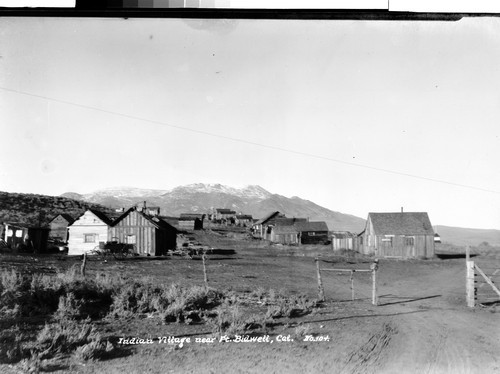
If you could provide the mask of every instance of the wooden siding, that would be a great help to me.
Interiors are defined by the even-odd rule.
[[[103,221],[90,211],[86,211],[83,215],[76,220],[73,224],[69,226],[68,251],[68,255],[80,255],[86,252],[92,251],[98,247],[100,242],[106,242],[108,237],[108,225],[103,222]],[[94,234],[94,242],[85,242],[85,234]]]
[[[328,231],[319,231],[317,232],[301,232],[301,244],[326,244],[329,240],[328,235]]]
[[[108,241],[115,241],[119,243],[128,243],[129,236],[135,236],[135,249],[137,254],[155,256],[166,254],[168,249],[175,249],[176,243],[176,231],[172,226],[171,230],[159,228],[139,212],[135,211],[131,211],[127,216],[117,222],[115,226],[109,229]]]
[[[346,249],[344,250],[352,250],[353,248],[353,238],[350,237],[346,238],[337,238],[333,237],[332,240],[332,247],[334,251]]]
[[[128,238],[131,236],[135,236],[135,245],[137,253],[143,255],[156,255],[156,227],[147,219],[136,211],[132,211],[128,215],[118,222],[115,226],[110,228],[108,240],[111,241],[116,241],[120,243],[128,243]]]

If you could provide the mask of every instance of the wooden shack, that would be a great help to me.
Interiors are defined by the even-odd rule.
[[[34,226],[22,223],[4,222],[3,225],[4,240],[7,247],[13,249],[23,252],[42,252],[46,251],[47,247],[49,233],[49,229],[45,227]]]
[[[299,244],[299,232],[294,225],[277,225],[271,227],[269,239],[274,243],[278,243],[288,245],[292,245]]]
[[[331,235],[332,247],[334,251],[345,250],[354,250],[354,243],[356,235],[350,232],[344,231],[334,231]]]
[[[364,231],[358,235],[356,248],[361,253],[378,257],[411,258],[433,258],[435,253],[434,236],[434,231],[428,216],[427,212],[401,212],[399,213],[369,213]]]
[[[235,217],[235,223],[237,226],[246,227],[250,227],[253,223],[253,219],[252,215],[238,214]]]
[[[251,229],[254,236],[258,238],[266,239],[270,240],[271,230],[272,232],[272,226],[275,226],[277,219],[285,217],[286,216],[278,211],[270,213],[253,224]]]
[[[181,229],[190,230],[202,230],[204,221],[206,215],[204,214],[192,213],[181,213],[180,216],[178,220],[178,224]]]
[[[59,214],[53,218],[49,223],[50,232],[49,233],[49,239],[66,243],[68,239],[68,227],[75,221],[72,217],[67,214]]]
[[[300,236],[300,244],[327,244],[329,241],[329,233],[327,224],[323,221],[318,221],[314,222],[296,222],[294,225],[298,231]]]
[[[89,209],[72,223],[68,228],[69,233],[68,246],[68,255],[80,255],[99,248],[100,243],[105,243],[108,239],[108,230],[112,225],[112,219],[102,212],[93,209]]]
[[[150,215],[138,210],[135,207],[128,210],[121,216],[117,219],[109,229],[108,241],[133,245],[137,254],[144,255],[158,256],[166,254],[169,249],[175,249],[176,245],[177,229],[159,217]]]

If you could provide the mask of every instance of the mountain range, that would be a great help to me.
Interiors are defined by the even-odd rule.
[[[183,213],[207,213],[216,208],[227,208],[243,214],[250,214],[255,218],[261,218],[270,213],[276,211],[284,212],[288,217],[297,217],[308,218],[312,221],[325,221],[331,231],[349,231],[359,233],[365,228],[365,219],[344,213],[333,211],[318,205],[313,202],[295,196],[290,198],[278,194],[272,193],[257,185],[251,185],[240,189],[219,184],[211,184],[197,183],[178,187],[168,190],[143,189],[127,187],[118,187],[103,189],[88,194],[66,193],[61,196],[90,203],[98,204],[113,208],[126,208],[146,201],[148,205],[161,207],[161,215],[177,216]],[[457,245],[478,245],[484,242],[494,245],[500,246],[500,230],[488,230],[443,226],[435,226],[435,229],[440,235],[443,242],[451,243]]]
[[[89,194],[79,194],[72,192],[65,193],[61,196],[86,202],[99,204],[114,208],[126,208],[146,201],[149,206],[156,206],[160,207],[162,215],[177,216],[183,213],[207,213],[217,208],[227,208],[243,214],[249,214],[256,218],[261,218],[274,211],[279,211],[290,217],[299,217],[308,218],[312,221],[325,221],[328,225],[330,230],[359,232],[364,228],[365,220],[355,216],[333,211],[320,206],[310,201],[296,197],[288,198],[278,194],[274,194],[257,185],[251,185],[240,189],[219,184],[209,184],[197,183],[166,190],[151,190],[126,187],[118,187],[102,189]]]

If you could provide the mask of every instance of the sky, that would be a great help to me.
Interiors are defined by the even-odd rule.
[[[427,211],[433,224],[500,230],[500,88],[500,19],[477,17],[454,22],[257,20],[3,18],[0,28],[0,191],[57,195],[67,192],[88,193],[105,187],[126,186],[156,189],[168,189],[191,183],[219,183],[235,187],[257,184],[274,193],[307,199],[332,210],[365,218],[369,212]]]

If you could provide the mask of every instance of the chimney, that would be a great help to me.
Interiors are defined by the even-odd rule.
[[[403,213],[403,207],[401,207],[401,213]]]

